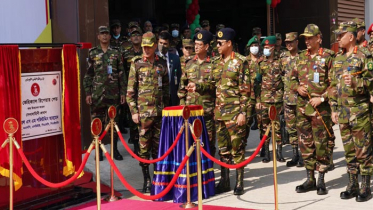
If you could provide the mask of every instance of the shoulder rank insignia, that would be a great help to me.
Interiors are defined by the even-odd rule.
[[[367,65],[369,71],[370,69],[370,71],[373,70],[373,62],[369,62]]]

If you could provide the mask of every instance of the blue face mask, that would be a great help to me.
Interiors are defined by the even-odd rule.
[[[116,39],[119,39],[120,35],[120,34],[116,35],[114,35],[112,36]]]
[[[172,33],[172,37],[176,38],[177,37],[179,36],[179,31],[177,30],[173,30]]]
[[[264,48],[263,53],[266,57],[268,57],[272,54],[271,53],[270,49],[265,49]]]

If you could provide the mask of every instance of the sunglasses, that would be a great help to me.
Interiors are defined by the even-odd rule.
[[[221,46],[225,45],[223,44],[227,42],[224,42],[218,41],[217,44],[217,45]]]
[[[193,50],[193,47],[185,47],[186,50]]]

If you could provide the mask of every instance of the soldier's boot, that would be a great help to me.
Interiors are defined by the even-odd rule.
[[[141,165],[142,169],[143,176],[144,180],[142,192],[145,193],[149,193],[151,189],[151,181],[149,171],[149,165]]]
[[[299,160],[297,164],[297,167],[304,167],[304,161],[302,157],[302,155],[303,154],[299,153]]]
[[[269,142],[265,142],[264,146],[266,147],[264,149],[265,153],[264,158],[262,160],[263,163],[267,163],[270,162],[270,157],[269,146]]]
[[[133,152],[137,155],[139,155],[140,149],[139,140],[139,136],[138,131],[135,135],[134,133],[132,138],[133,140],[134,150]]]
[[[282,143],[277,143],[277,158],[276,156],[277,161],[281,162],[285,162],[285,160],[282,153]]]
[[[116,138],[113,143],[114,143],[113,147],[114,155],[114,159],[117,160],[123,160],[123,157],[119,152],[117,148],[118,139]]]
[[[231,190],[230,185],[229,172],[229,168],[224,168],[226,167],[221,166],[221,178],[218,184],[215,188],[215,193],[218,194],[230,191]],[[221,157],[221,161],[225,163],[229,164],[229,159]]]
[[[357,202],[364,202],[370,200],[372,197],[370,186],[371,175],[363,175],[362,178],[362,182],[361,187],[357,196],[356,199]]]
[[[236,184],[234,190],[234,195],[242,195],[244,192],[243,178],[244,176],[244,167],[243,167],[236,169]]]
[[[328,167],[328,171],[332,171],[336,168],[335,167],[333,160],[333,149],[331,149],[330,152],[330,162]]]
[[[357,196],[359,192],[359,191],[358,175],[354,174],[348,173],[349,177],[349,182],[347,186],[346,191],[341,192],[340,194],[340,198],[343,199],[350,199]]]
[[[319,176],[317,182],[317,194],[320,195],[326,195],[328,192],[325,185],[325,181],[324,176],[325,178],[325,172],[319,172]]]
[[[286,166],[288,167],[292,167],[297,165],[299,160],[298,146],[294,146],[292,147],[293,155],[293,156],[291,160],[289,161],[287,161]]]
[[[312,170],[306,169],[307,175],[307,179],[302,185],[298,185],[296,188],[296,192],[299,193],[304,193],[309,191],[316,190],[316,182],[314,174],[314,170]]]
[[[256,116],[253,116],[253,120],[254,122],[252,126],[251,125],[251,130],[257,130],[258,128],[258,124]]]
[[[265,157],[265,144],[263,144],[260,152],[260,157]]]

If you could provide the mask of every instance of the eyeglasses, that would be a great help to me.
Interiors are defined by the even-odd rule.
[[[185,47],[186,50],[193,50],[193,47]]]
[[[141,34],[135,33],[136,34],[131,34],[131,37],[141,36]]]
[[[224,42],[218,41],[217,44],[217,45],[221,46],[225,45],[223,44],[227,42]]]

